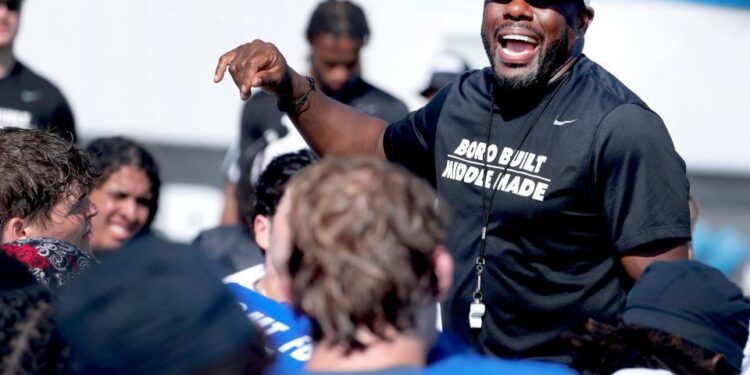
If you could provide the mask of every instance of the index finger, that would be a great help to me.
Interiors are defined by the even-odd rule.
[[[226,70],[230,63],[234,59],[235,53],[234,49],[231,51],[226,53],[221,56],[215,71],[214,82],[216,83],[220,82],[223,78]]]

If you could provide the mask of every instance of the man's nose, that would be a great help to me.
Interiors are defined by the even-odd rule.
[[[129,221],[135,221],[137,218],[138,204],[135,199],[128,199],[122,203],[121,210],[124,217]]]
[[[534,15],[533,8],[529,3],[524,0],[511,0],[505,7],[504,13],[503,15],[505,19],[516,20],[532,20]]]

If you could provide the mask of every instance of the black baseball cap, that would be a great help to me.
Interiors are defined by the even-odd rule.
[[[731,365],[739,371],[741,367],[744,347],[748,338],[748,323],[750,319],[750,300],[744,296],[742,290],[716,269],[699,262],[683,260],[685,261],[655,262],[644,271],[628,295],[622,319],[625,323],[636,324],[670,333],[717,354],[723,354]]]

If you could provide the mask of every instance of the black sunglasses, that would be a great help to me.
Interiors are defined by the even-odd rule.
[[[6,6],[9,11],[19,11],[21,7],[22,1],[23,0],[0,0],[0,4],[5,4]]]

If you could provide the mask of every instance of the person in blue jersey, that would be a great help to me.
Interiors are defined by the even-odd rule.
[[[254,201],[251,217],[244,221],[250,223],[251,231],[258,246],[265,254],[265,262],[248,268],[223,278],[225,282],[238,300],[249,318],[265,331],[267,343],[276,354],[277,359],[285,368],[300,368],[310,355],[312,341],[308,335],[310,325],[304,317],[297,317],[288,305],[279,283],[278,274],[272,263],[269,254],[274,251],[272,242],[277,228],[273,224],[273,219],[277,213],[277,207],[287,184],[294,175],[317,159],[310,150],[302,150],[297,152],[284,154],[274,159],[263,172],[255,186]]]
[[[502,357],[548,359],[570,364],[573,348],[561,335],[567,331],[581,331],[589,317],[602,321],[615,320],[624,306],[627,291],[653,261],[687,259],[690,234],[688,203],[689,187],[684,160],[679,156],[662,119],[612,74],[583,54],[586,33],[595,15],[587,0],[485,0],[480,30],[490,66],[462,74],[440,90],[426,106],[391,124],[363,114],[323,95],[313,81],[296,72],[273,44],[257,40],[222,55],[213,78],[219,82],[228,70],[246,100],[255,86],[274,94],[313,150],[320,156],[366,154],[398,163],[429,182],[457,215],[446,243],[456,261],[455,282],[441,310],[442,325],[481,352]]]
[[[574,372],[558,364],[504,361],[472,355],[454,355],[428,365],[428,352],[437,339],[435,304],[450,290],[454,262],[442,244],[449,225],[447,208],[438,201],[435,191],[426,183],[397,166],[368,157],[351,157],[344,159],[329,158],[307,168],[294,177],[282,199],[273,220],[276,235],[271,239],[274,250],[270,255],[280,274],[280,280],[295,310],[310,317],[313,342],[312,356],[305,366],[306,373],[334,373],[338,374],[455,373],[471,368],[472,373],[534,374],[556,375]]]

